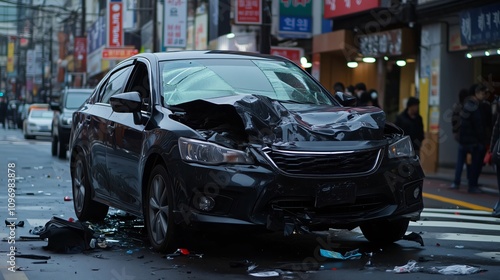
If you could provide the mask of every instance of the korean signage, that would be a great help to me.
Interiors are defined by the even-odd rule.
[[[207,37],[208,31],[208,14],[204,13],[205,14],[198,14],[195,19],[195,30],[194,28],[195,35],[195,39],[194,46],[195,50],[206,50],[208,45]]]
[[[312,35],[312,0],[280,0],[279,21],[279,36],[286,38],[310,38]]]
[[[164,18],[163,45],[164,47],[185,48],[187,43],[187,0],[165,0],[164,7]]]
[[[402,55],[402,29],[396,29],[387,31],[358,36],[359,41],[360,51],[363,56],[368,56],[377,57],[387,55]]]
[[[122,0],[109,0],[108,4],[107,35],[107,47],[124,47],[123,17],[124,11]]]
[[[500,41],[500,3],[494,4],[464,11],[460,15],[461,35],[462,43],[466,45],[472,45],[485,44]]]
[[[88,46],[87,44],[88,49],[87,54],[90,54],[94,52],[99,49],[106,44],[106,30],[105,17],[101,16],[95,21],[87,31],[87,38]]]
[[[83,37],[76,37],[74,43],[74,51],[75,67],[75,71],[78,72],[86,72],[87,49],[87,38]]]
[[[280,47],[279,47],[271,47],[271,49],[270,54],[284,57],[289,59],[296,63],[296,64],[301,65],[300,59],[304,54],[304,50],[301,48]]]
[[[7,72],[10,73],[14,72],[14,56],[15,44],[14,42],[10,42],[8,43],[7,58]]]
[[[262,0],[236,0],[236,4],[235,21],[236,24],[262,24]]]
[[[360,12],[380,7],[382,1],[378,0],[324,0],[324,18],[332,18]]]
[[[102,58],[108,60],[122,60],[130,57],[136,54],[138,54],[138,50],[133,48],[105,48],[102,53]]]

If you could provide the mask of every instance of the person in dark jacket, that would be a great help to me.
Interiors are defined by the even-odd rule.
[[[468,187],[468,193],[481,193],[478,184],[478,179],[482,169],[486,148],[490,140],[487,136],[491,134],[487,129],[489,123],[491,123],[491,110],[488,115],[489,106],[483,106],[483,101],[486,96],[486,88],[482,85],[476,86],[475,94],[465,100],[461,113],[459,135],[459,142],[464,148],[464,153],[470,153],[472,160],[471,159]]]
[[[466,162],[467,154],[463,146],[459,142],[459,134],[461,122],[461,112],[465,101],[470,95],[469,90],[463,88],[459,93],[459,98],[458,102],[453,105],[452,120],[451,118],[452,127],[452,131],[454,138],[458,143],[458,147],[456,164],[455,169],[455,177],[453,183],[450,188],[453,189],[458,190],[461,183],[461,179],[464,163],[466,166],[467,179],[469,179],[470,171],[470,165]]]
[[[496,153],[498,151],[494,151],[494,147],[496,142],[499,140],[500,136],[500,114],[497,114],[497,117],[494,125],[491,139],[490,144],[490,152],[494,152]],[[495,217],[500,217],[500,192],[499,193],[499,198],[496,204],[493,209],[492,215]],[[500,190],[500,162],[494,162],[496,170],[497,182],[497,186]]]
[[[406,107],[404,111],[399,114],[396,119],[395,124],[400,127],[404,131],[405,135],[409,135],[412,141],[415,151],[416,155],[419,155],[421,145],[424,138],[423,120],[419,113],[419,106],[420,102],[418,98],[413,97],[409,97],[407,101]]]
[[[4,130],[6,127],[6,123],[7,111],[8,105],[4,98],[0,98],[0,122],[2,123]]]

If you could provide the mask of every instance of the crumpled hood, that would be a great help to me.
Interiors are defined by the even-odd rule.
[[[193,129],[211,129],[205,125],[199,128],[199,123],[216,123],[215,118],[225,123],[240,123],[244,132],[248,135],[250,143],[262,143],[269,144],[300,141],[338,141],[361,140],[378,140],[382,139],[386,119],[385,114],[382,110],[376,107],[342,107],[327,105],[301,104],[274,100],[264,96],[256,95],[239,95],[207,100],[197,100],[176,106],[185,110],[188,120],[183,122],[187,124],[195,120],[198,125]]]

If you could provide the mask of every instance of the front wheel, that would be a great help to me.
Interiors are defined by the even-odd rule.
[[[71,169],[72,184],[74,208],[76,216],[82,221],[103,221],[107,214],[109,206],[103,204],[92,200],[91,197],[91,189],[88,176],[87,167],[84,158],[81,154],[78,154],[72,164]]]
[[[408,227],[409,223],[409,219],[401,219],[399,220],[391,221],[385,220],[381,220],[369,222],[360,226],[362,232],[366,239],[373,243],[384,244],[389,244],[402,239]]]
[[[161,252],[165,252],[175,249],[176,226],[173,217],[173,211],[174,203],[172,187],[166,170],[163,166],[159,165],[152,170],[147,187],[145,201],[145,223],[147,228],[149,240],[154,250]]]

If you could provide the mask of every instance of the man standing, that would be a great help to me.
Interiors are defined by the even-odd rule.
[[[424,138],[423,122],[422,118],[419,114],[419,99],[413,97],[409,97],[408,101],[407,99],[406,109],[397,116],[395,124],[400,127],[404,131],[405,135],[409,135],[412,141],[416,156],[419,155],[422,142]]]
[[[4,98],[0,98],[0,121],[2,124],[4,129],[6,128],[6,124],[7,110],[7,103]]]
[[[463,147],[465,152],[471,154],[472,161],[471,159],[468,188],[468,193],[482,193],[478,186],[478,179],[482,168],[486,147],[490,139],[487,137],[490,135],[489,126],[491,122],[491,112],[488,112],[490,106],[485,106],[483,102],[486,96],[486,88],[483,84],[476,87],[474,95],[470,96],[464,103],[460,116],[461,116],[461,124],[459,132],[459,142]]]

